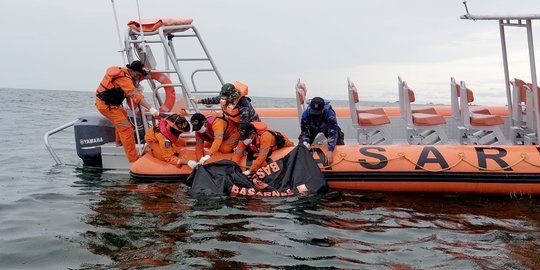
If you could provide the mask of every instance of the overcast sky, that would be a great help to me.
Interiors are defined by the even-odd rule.
[[[505,94],[498,28],[496,21],[466,21],[458,18],[466,12],[461,0],[323,0],[190,0],[139,0],[142,17],[192,17],[226,82],[239,80],[249,85],[252,96],[294,97],[294,86],[299,77],[308,85],[308,96],[319,95],[330,98],[346,98],[346,80],[349,76],[358,86],[362,100],[397,101],[397,76],[401,75],[417,93],[417,100],[424,101],[446,102],[449,98],[449,77],[454,76],[459,80],[465,80],[476,93],[477,101],[485,100],[489,103],[503,103]],[[0,0],[0,22],[3,27],[0,48],[2,63],[0,67],[0,88],[57,89],[61,90],[94,91],[108,66],[122,64],[112,9],[111,0],[20,0],[14,1]],[[468,0],[470,14],[540,14],[540,0]],[[510,29],[508,34],[510,54],[510,76],[530,80],[525,29]],[[121,29],[125,30],[127,21],[137,18],[136,0],[115,0]],[[537,48],[540,41],[540,25],[537,21],[533,25]]]

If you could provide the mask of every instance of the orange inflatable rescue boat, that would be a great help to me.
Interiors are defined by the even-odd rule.
[[[508,66],[506,47],[502,46],[504,82],[499,93],[490,92],[494,96],[506,96],[502,106],[475,106],[472,87],[478,87],[472,78],[469,84],[449,76],[450,100],[439,106],[417,106],[415,92],[406,81],[398,77],[397,98],[393,98],[386,103],[398,101],[394,107],[363,107],[358,89],[352,81],[348,79],[348,88],[343,87],[343,94],[348,93],[348,104],[340,107],[333,103],[339,125],[345,136],[345,145],[335,146],[332,165],[325,162],[328,151],[324,140],[316,139],[309,150],[331,188],[399,192],[484,193],[509,194],[540,194],[540,98],[532,39],[532,35],[527,35],[531,76],[522,80],[510,77],[511,71]],[[143,83],[149,84],[154,105],[163,112],[182,112],[188,118],[195,113],[220,114],[223,110],[236,117],[235,104],[225,108],[218,105],[201,104],[200,99],[211,95],[218,96],[220,88],[225,82],[191,19],[156,19],[130,22],[126,36],[124,51],[129,62],[141,57],[151,74]],[[100,115],[85,116],[45,133],[45,144],[58,165],[62,164],[48,141],[48,136],[74,125],[76,150],[84,165],[106,169],[128,169],[129,164],[121,147],[116,146],[113,125]],[[284,134],[293,141],[300,133],[299,120],[309,101],[306,86],[299,80],[296,86],[296,108],[259,108],[254,97],[252,103],[261,119],[270,128]],[[157,159],[148,154],[144,154],[130,166],[130,175],[136,179],[174,181],[186,179],[192,172],[189,166],[177,167]],[[466,14],[460,18],[470,20],[492,20],[499,23],[502,44],[506,43],[504,31],[508,27],[526,28],[528,33],[532,33],[532,20],[540,20],[540,15],[522,15],[486,16]],[[140,110],[145,117],[135,117],[142,113],[131,112],[130,121],[142,131],[152,127],[154,120],[144,110]],[[203,55],[177,57],[175,47],[194,44]],[[182,159],[196,160],[194,144],[192,140],[181,152]],[[293,147],[275,150],[266,162],[284,157]],[[231,154],[216,154],[206,163],[231,158]],[[151,51],[165,53],[165,63],[159,63]],[[256,157],[248,156],[241,159],[241,166],[249,166]],[[196,61],[207,66],[194,65],[191,71],[184,61]],[[136,132],[138,149],[144,146],[143,136]],[[267,104],[282,107],[281,101]],[[203,71],[205,79],[198,79]],[[242,88],[247,95],[247,84]],[[193,134],[183,134],[191,139]],[[192,42],[195,36],[200,42]],[[339,86],[331,91],[339,91]]]
[[[331,188],[403,192],[450,192],[467,193],[540,194],[540,146],[470,146],[448,145],[380,145],[376,146],[362,145],[348,145],[346,146],[336,146],[334,153],[335,162],[331,166],[325,163],[326,147],[312,147],[310,151],[317,162]],[[188,165],[179,168],[156,159],[150,155],[144,155],[130,167],[133,178],[151,180],[184,180],[192,172]],[[293,147],[276,150],[270,157],[273,161],[286,155]],[[230,159],[232,155],[214,154],[209,162],[225,159]],[[186,153],[186,158],[194,158],[194,150],[186,148],[182,153]],[[254,157],[247,157],[242,160],[241,166],[249,165]]]

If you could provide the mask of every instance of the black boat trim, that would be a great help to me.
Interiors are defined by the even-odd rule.
[[[356,182],[441,182],[474,183],[506,183],[515,184],[519,183],[528,184],[540,184],[540,178],[537,174],[529,173],[480,173],[476,172],[472,173],[438,172],[439,173],[427,172],[325,172],[324,175],[327,181],[332,182],[347,182],[351,181]]]
[[[323,174],[328,182],[442,182],[465,183],[490,183],[527,184],[540,184],[540,178],[537,174],[529,173],[460,173],[444,172],[440,173],[424,172],[324,172]],[[152,181],[183,181],[187,179],[190,174],[162,175],[140,174],[130,172],[131,177],[141,180]]]
[[[149,181],[172,181],[170,182],[177,181],[184,181],[188,178],[189,174],[182,174],[166,175],[162,175],[142,174],[138,174],[130,171],[130,176],[138,180]]]

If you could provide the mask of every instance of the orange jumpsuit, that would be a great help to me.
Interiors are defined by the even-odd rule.
[[[180,137],[178,137],[177,141],[172,143],[156,128],[149,128],[146,132],[144,138],[150,150],[150,154],[156,158],[177,166],[187,163],[179,156],[180,151],[180,147],[186,146],[186,142]]]
[[[204,154],[204,141],[212,142],[211,146],[209,150],[209,154],[212,155],[217,152],[224,153],[232,153],[238,142],[239,134],[238,129],[238,125],[232,122],[227,123],[227,121],[222,118],[215,118],[211,126],[207,129],[205,133],[196,132],[196,156],[198,161]],[[207,130],[211,129],[212,131]]]
[[[257,149],[256,153],[258,153],[257,159],[253,161],[251,166],[249,169],[252,173],[257,171],[261,167],[266,164],[266,159],[270,153],[270,151],[274,151],[277,150],[276,143],[276,138],[270,131],[265,131],[261,134],[256,136],[255,141],[251,143],[256,147],[246,146],[241,140],[237,146],[234,150],[233,158],[232,159],[235,163],[239,164],[240,160],[243,156],[247,154],[246,149],[248,147]],[[285,143],[283,147],[287,147],[294,146],[294,143],[292,142],[282,133],[285,139]]]
[[[116,141],[122,143],[126,155],[129,162],[133,162],[138,159],[138,155],[135,146],[134,131],[128,119],[126,111],[120,106],[106,105],[104,101],[97,97],[95,104],[99,112],[112,122],[115,127],[116,137]],[[121,73],[119,77],[111,78],[109,70],[119,67],[110,67],[107,71],[97,91],[100,92],[104,90],[104,87],[108,87],[112,86],[123,90],[125,96],[130,98],[136,106],[144,98],[143,95],[137,92],[133,81],[126,68],[121,68]]]

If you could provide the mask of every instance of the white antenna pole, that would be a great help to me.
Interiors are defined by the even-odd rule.
[[[121,52],[121,57],[124,64],[125,65],[126,65],[126,61],[124,56],[125,52],[125,49],[123,48],[121,36],[120,31],[117,14],[114,2],[114,0],[111,0],[115,21],[117,33],[119,43],[121,50],[118,52]]]
[[[141,34],[142,42],[142,49],[143,53],[146,53],[146,46],[145,42],[144,35],[143,27],[140,13],[139,0],[136,0],[137,6],[138,15],[139,21],[139,29]]]

